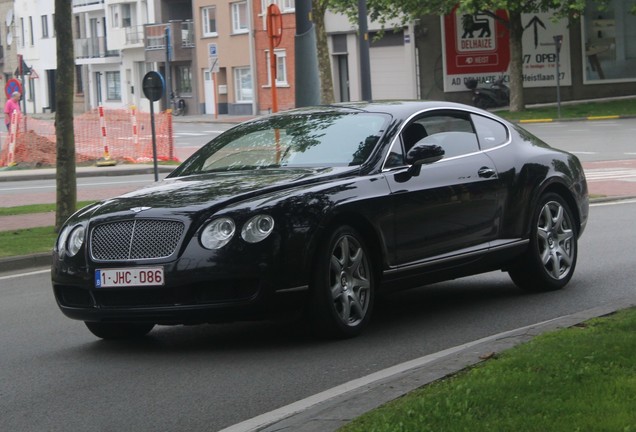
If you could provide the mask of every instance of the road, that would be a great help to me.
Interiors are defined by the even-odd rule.
[[[633,281],[636,277],[632,254],[636,231],[625,229],[636,217],[636,200],[617,204],[594,205],[591,209],[590,223],[580,243],[579,263],[573,280],[564,290],[543,294],[527,294],[516,289],[504,273],[497,272],[434,285],[389,296],[379,302],[372,326],[360,337],[352,340],[332,342],[312,339],[301,325],[290,323],[243,323],[189,327],[157,327],[144,342],[104,342],[93,337],[82,323],[66,319],[56,307],[46,270],[26,274],[0,277],[0,321],[2,349],[0,355],[0,430],[13,431],[125,430],[146,431],[215,431],[352,380],[403,362],[494,334],[626,298],[634,300]]]
[[[636,159],[636,149],[634,145],[634,136],[636,136],[636,118],[624,119],[588,121],[576,121],[528,124],[521,125],[526,129],[545,141],[553,147],[560,148],[575,154],[584,162],[621,160],[628,159]]]

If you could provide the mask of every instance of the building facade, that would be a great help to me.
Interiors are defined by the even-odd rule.
[[[90,110],[100,105],[124,109],[134,104],[144,111],[150,108],[142,88],[143,78],[148,71],[157,70],[166,78],[167,90],[157,109],[171,108],[171,94],[187,103],[187,114],[257,115],[273,111],[273,83],[276,90],[278,111],[295,107],[295,0],[71,0],[73,8],[74,51],[76,59],[75,90],[76,111]],[[483,81],[507,74],[508,45],[504,29],[486,16],[474,13],[469,21],[489,30],[483,33],[470,31],[465,16],[451,14],[445,17],[427,16],[393,30],[390,22],[383,34],[379,23],[369,22],[372,95],[374,99],[439,99],[471,103],[471,93],[465,87],[466,80],[473,78]],[[563,101],[636,94],[636,21],[636,16],[630,13],[628,0],[611,0],[601,12],[595,2],[588,2],[585,12],[577,20],[555,20],[549,14],[524,14],[523,24],[526,29],[523,44],[525,101],[529,104],[555,101],[557,84]],[[23,107],[29,114],[55,110],[56,40],[54,24],[54,2],[47,0],[0,0],[0,17],[5,22],[0,37],[0,78],[4,83],[17,77],[23,88]],[[328,12],[325,19],[336,101],[355,101],[361,98],[357,27],[342,16]],[[271,49],[267,29],[267,7],[274,2],[281,12],[282,33],[278,45]],[[554,50],[557,36],[561,40],[559,54]],[[274,74],[269,64],[272,53],[275,58]]]
[[[229,1],[225,0],[193,0],[194,29],[197,45],[195,58],[197,66],[196,79],[199,83],[197,96],[199,101],[199,112],[214,115],[222,114],[241,115],[250,115],[254,113],[254,106],[256,99],[254,88],[253,35],[252,0]]]

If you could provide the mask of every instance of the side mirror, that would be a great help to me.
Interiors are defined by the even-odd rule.
[[[444,157],[445,152],[442,147],[436,145],[426,144],[418,142],[409,150],[406,156],[406,162],[410,165],[409,169],[405,172],[397,175],[400,177],[395,179],[399,182],[403,182],[408,180],[408,179],[419,175],[421,170],[421,165],[431,164],[440,160]]]
[[[410,165],[421,165],[430,164],[439,161],[444,157],[445,153],[444,149],[437,145],[424,144],[418,142],[409,150],[406,156],[406,162]]]

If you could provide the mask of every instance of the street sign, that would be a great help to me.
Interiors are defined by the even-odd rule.
[[[220,69],[220,67],[218,57],[209,57],[209,72],[212,73],[219,73]]]
[[[209,43],[208,45],[208,49],[209,57],[218,57],[217,44],[215,43]]]
[[[147,98],[153,102],[158,101],[163,96],[165,85],[162,75],[155,71],[149,71],[144,77],[142,81],[142,87],[144,94]]]
[[[7,80],[5,87],[5,94],[8,100],[10,98],[13,93],[17,91],[18,92],[22,95],[22,86],[19,80],[18,80],[14,78]]]

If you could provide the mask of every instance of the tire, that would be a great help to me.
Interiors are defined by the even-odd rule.
[[[488,98],[480,95],[474,98],[474,105],[478,108],[483,109],[485,110],[489,108],[494,107],[494,103]]]
[[[516,285],[524,290],[537,292],[558,290],[564,287],[572,278],[576,265],[578,253],[578,230],[570,207],[559,194],[550,193],[543,196],[533,214],[530,238],[529,248],[508,271],[511,278]]]
[[[85,322],[86,327],[97,337],[107,340],[116,340],[140,338],[146,336],[153,328],[155,324],[135,323],[114,323],[92,322]]]
[[[369,323],[373,307],[375,294],[375,279],[370,253],[361,235],[348,225],[334,230],[318,250],[312,277],[311,315],[313,328],[317,336],[343,339],[358,336]]]

